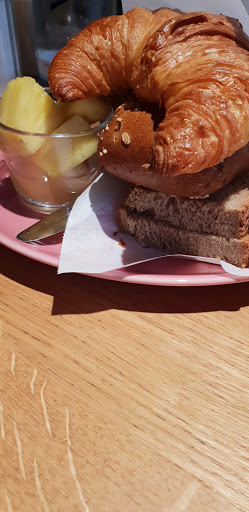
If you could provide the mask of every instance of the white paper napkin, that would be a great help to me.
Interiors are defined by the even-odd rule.
[[[112,270],[144,261],[164,256],[162,252],[155,249],[145,249],[138,245],[132,237],[119,232],[118,219],[118,208],[129,191],[129,184],[111,175],[103,174],[77,200],[70,215],[64,235],[58,271],[59,273],[74,272],[96,274]],[[124,12],[134,7],[146,7],[150,9],[155,9],[163,6],[188,12],[201,10],[228,15],[239,19],[245,30],[249,35],[249,16],[240,0],[191,0],[146,0],[139,2],[132,0],[123,0],[123,8]],[[249,276],[249,269],[240,269],[224,262],[213,259],[192,257],[195,259],[221,265],[228,273],[240,276]]]
[[[115,269],[153,258],[159,257],[163,255],[161,251],[154,249],[145,249],[138,245],[133,238],[120,232],[118,222],[118,208],[127,195],[130,186],[127,182],[106,173],[100,175],[96,181],[78,198],[69,217],[63,240],[58,272],[61,273],[68,272],[99,273]]]

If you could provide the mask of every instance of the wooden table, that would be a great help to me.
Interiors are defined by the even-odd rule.
[[[57,276],[56,269],[28,259],[0,245],[1,278],[0,293],[1,318],[0,329],[0,487],[0,510],[10,512],[44,511],[135,512],[227,512],[249,511],[249,283],[217,287],[195,288],[167,288],[109,282],[75,274]]]

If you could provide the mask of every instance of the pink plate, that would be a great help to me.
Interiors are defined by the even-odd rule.
[[[249,281],[249,277],[238,277],[227,274],[219,265],[214,265],[195,261],[178,257],[170,257],[168,258],[163,258],[100,274],[92,275],[95,277],[111,280],[161,286],[202,286],[228,284]],[[30,258],[52,266],[57,267],[59,260],[62,236],[57,235],[45,240],[41,243],[29,244],[21,242],[16,239],[16,235],[39,219],[38,214],[34,214],[19,203],[11,182],[4,162],[0,160],[0,243],[17,252]]]

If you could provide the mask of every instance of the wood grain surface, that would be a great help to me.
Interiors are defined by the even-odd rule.
[[[0,512],[62,511],[77,512],[232,512],[249,510],[249,338],[248,334],[249,312],[249,284],[201,288],[167,288],[109,282],[75,274],[57,276],[55,269],[30,260],[0,245],[1,280],[0,292]]]

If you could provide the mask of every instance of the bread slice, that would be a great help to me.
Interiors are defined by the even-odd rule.
[[[163,193],[137,186],[132,189],[124,204],[129,210],[141,213],[149,213],[153,216],[155,220],[161,220],[177,227],[200,233],[208,233],[228,238],[242,238],[248,233],[249,225],[249,172],[246,172],[217,192],[204,199],[195,199],[169,196]]]
[[[215,235],[207,234],[202,234],[191,231],[187,231],[171,225],[161,220],[155,219],[151,214],[134,212],[123,206],[120,209],[121,230],[133,236],[140,245],[144,247],[155,247],[170,254],[182,254],[191,255],[221,259],[241,268],[247,267],[249,263],[249,234],[240,239],[229,239]]]
[[[235,180],[219,191],[204,199],[195,199],[174,197],[138,186],[134,187],[130,192],[124,204],[120,209],[120,217],[121,229],[135,238],[139,244],[145,247],[156,247],[164,252],[218,258],[242,268],[249,266],[249,172],[235,179]]]

